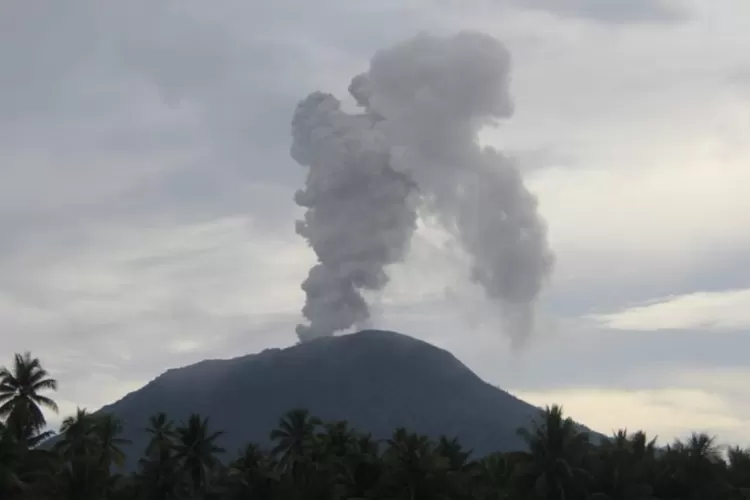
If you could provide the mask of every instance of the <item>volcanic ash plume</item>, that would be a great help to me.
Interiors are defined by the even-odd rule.
[[[384,266],[404,260],[416,225],[417,211],[435,216],[462,245],[471,259],[471,276],[498,305],[507,321],[506,331],[515,343],[522,343],[533,327],[533,305],[552,267],[553,258],[547,244],[545,227],[538,214],[536,198],[526,189],[513,160],[492,148],[480,148],[477,134],[482,127],[513,114],[507,85],[511,57],[500,42],[482,33],[464,32],[449,38],[422,35],[374,55],[368,72],[354,77],[348,89],[363,111],[355,116],[340,110],[340,102],[332,95],[315,92],[298,104],[292,124],[293,134],[292,157],[309,169],[305,188],[296,193],[295,202],[307,209],[304,220],[298,222],[297,232],[309,241],[319,260],[302,285],[307,297],[303,312],[310,324],[297,326],[301,341],[331,334],[365,322],[370,315],[361,290],[380,290],[389,282]]]

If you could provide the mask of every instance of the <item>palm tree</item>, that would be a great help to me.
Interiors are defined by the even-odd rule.
[[[727,477],[734,490],[741,495],[738,496],[750,497],[750,449],[735,446],[728,449],[727,454],[728,463],[727,464]]]
[[[224,432],[210,432],[208,425],[208,418],[202,419],[200,415],[193,413],[184,425],[176,429],[177,439],[175,450],[175,457],[189,477],[193,492],[201,494],[205,493],[218,464],[217,453],[224,453],[224,449],[216,445],[216,441]]]
[[[228,472],[229,488],[229,495],[230,499],[261,498],[270,498],[279,478],[275,471],[275,464],[271,457],[265,453],[256,444],[248,444],[239,454],[237,458],[230,463]]]
[[[383,475],[383,464],[380,456],[379,443],[369,434],[361,434],[356,436],[350,450],[350,453],[346,461],[346,469],[342,479],[348,498],[373,498]]]
[[[477,464],[469,461],[472,451],[465,449],[456,437],[450,438],[444,436],[440,436],[434,449],[436,454],[444,459],[447,468],[446,475],[448,481],[456,491],[468,492],[472,486],[470,472],[475,472]]]
[[[323,431],[317,435],[319,441],[321,452],[341,460],[347,457],[354,443],[355,437],[354,433],[346,421],[337,421],[323,424]]]
[[[662,487],[667,489],[657,496],[672,496],[688,499],[715,498],[719,493],[729,489],[723,478],[726,465],[721,456],[721,450],[715,443],[715,438],[703,433],[693,433],[687,441],[675,440],[673,444],[667,447],[663,460],[665,471],[664,475],[666,479]]]
[[[42,367],[38,358],[32,358],[30,353],[26,352],[22,355],[16,353],[12,369],[4,368],[0,369],[0,418],[6,418],[6,425],[19,441],[25,441],[31,445],[47,436],[42,431],[46,425],[46,420],[41,407],[47,408],[57,413],[58,407],[54,400],[39,393],[45,390],[57,391],[57,381],[49,376],[48,372]]]
[[[139,461],[140,473],[138,480],[138,489],[144,498],[150,500],[168,500],[176,498],[182,479],[175,460],[176,433],[173,422],[167,418],[165,413],[161,412],[149,418],[149,426],[145,430],[151,437],[145,451],[146,456]]]
[[[21,478],[19,470],[22,458],[22,449],[12,432],[10,432],[4,424],[0,423],[0,498],[11,498],[25,489],[25,485]]]
[[[106,416],[92,415],[85,409],[77,408],[76,414],[65,418],[60,427],[60,440],[54,444],[53,449],[63,461],[55,484],[56,488],[55,497],[70,499],[97,500],[112,490],[114,480],[109,469],[110,457],[118,454],[106,449],[103,439],[108,441],[107,447],[112,446],[118,451],[116,437],[118,431],[114,420],[110,421]]]
[[[293,409],[280,419],[278,427],[272,431],[270,436],[271,440],[277,442],[276,446],[272,449],[272,454],[278,458],[280,468],[285,471],[290,471],[295,474],[301,465],[309,461],[313,450],[316,430],[322,423],[319,418],[311,416],[308,410],[300,409]]]
[[[511,494],[512,482],[514,467],[517,463],[519,458],[510,453],[494,453],[479,460],[471,475],[473,486],[473,498],[480,500],[505,500],[509,498]]]
[[[449,438],[445,436],[440,436],[435,451],[440,455],[446,458],[450,469],[456,471],[461,471],[467,466],[469,457],[471,454],[471,450],[465,450],[457,438]]]
[[[77,408],[75,416],[66,417],[63,421],[60,428],[61,439],[55,443],[54,449],[65,461],[72,461],[81,457],[93,455],[96,448],[96,438],[93,432],[96,421],[96,417],[92,415],[85,409]]]
[[[102,491],[107,489],[107,482],[102,477],[100,473],[100,469],[93,464],[82,457],[79,457],[72,461],[65,461],[59,470],[54,482],[53,498],[63,500],[99,500],[103,498]]]
[[[121,447],[125,445],[132,444],[130,440],[119,437],[123,430],[122,420],[111,414],[98,415],[95,421],[92,430],[98,442],[100,454],[100,463],[108,472],[113,465],[121,468],[124,464],[126,456]]]
[[[389,498],[411,500],[453,498],[457,488],[450,480],[448,459],[438,454],[426,436],[411,433],[401,428],[396,430],[392,438],[388,440],[388,447],[385,451],[383,457],[386,469],[383,484],[385,496]]]
[[[174,446],[176,435],[173,421],[169,420],[167,416],[163,411],[154,415],[149,418],[149,426],[144,430],[151,436],[145,452],[146,456],[161,455],[165,455],[170,453]]]
[[[604,440],[596,450],[592,457],[594,463],[588,464],[595,474],[594,483],[594,489],[600,497],[612,500],[647,500],[653,498],[653,489],[650,483],[655,454],[655,440],[647,441],[645,433],[639,431],[631,436],[624,430],[619,430],[609,439]]]
[[[522,428],[516,432],[527,442],[529,450],[529,459],[519,470],[517,476],[520,488],[526,493],[532,493],[541,498],[548,500],[566,500],[583,496],[585,481],[589,475],[583,467],[583,462],[587,454],[589,446],[588,434],[578,430],[575,423],[569,418],[563,418],[562,406],[545,407],[540,419],[533,419],[530,429]]]

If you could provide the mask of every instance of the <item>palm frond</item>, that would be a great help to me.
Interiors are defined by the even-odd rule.
[[[57,391],[58,387],[58,383],[57,380],[50,378],[41,378],[40,376],[40,380],[32,382],[32,391],[48,390]],[[48,376],[45,372],[44,377]]]
[[[35,394],[30,397],[33,401],[39,405],[47,408],[51,410],[56,413],[59,413],[59,408],[56,402],[50,398],[39,394]]]

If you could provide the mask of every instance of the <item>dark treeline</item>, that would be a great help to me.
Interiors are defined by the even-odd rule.
[[[301,500],[388,499],[398,500],[469,499],[485,500],[518,499],[559,500],[737,499],[750,498],[750,451],[738,448],[721,451],[707,434],[693,434],[690,438],[659,449],[643,432],[620,432],[596,444],[555,406],[548,408],[519,432],[528,444],[527,450],[475,457],[455,438],[443,437],[436,441],[404,429],[396,429],[390,439],[379,440],[342,422],[322,422],[302,408],[288,412],[270,434],[271,445],[267,450],[250,443],[240,449],[224,450],[216,444],[222,431],[211,428],[209,420],[196,414],[177,424],[161,412],[142,424],[150,439],[133,473],[123,472],[125,439],[121,438],[123,425],[114,415],[88,413],[81,409],[64,420],[53,445],[40,445],[50,436],[42,409],[57,411],[56,403],[42,393],[57,389],[57,382],[44,370],[36,357],[17,354],[11,367],[0,372],[0,499],[70,500],[285,499]]]

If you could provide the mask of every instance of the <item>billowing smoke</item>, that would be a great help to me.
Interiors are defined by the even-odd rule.
[[[296,231],[308,241],[319,259],[302,286],[307,296],[303,312],[310,324],[297,326],[301,341],[331,334],[366,322],[370,314],[361,290],[380,290],[389,282],[384,267],[405,258],[419,213],[433,215],[461,244],[471,258],[471,277],[501,309],[507,322],[505,330],[517,344],[525,340],[533,326],[534,304],[554,261],[547,243],[545,226],[538,215],[536,198],[526,189],[514,161],[495,149],[479,147],[478,134],[481,128],[513,113],[508,90],[510,56],[500,41],[481,33],[463,32],[448,38],[421,35],[374,55],[368,71],[353,78],[348,89],[363,111],[355,116],[341,110],[339,101],[330,94],[315,92],[299,103],[294,116],[292,155],[297,162],[309,168],[305,189],[296,192],[295,201],[307,209],[303,222],[299,220]]]

